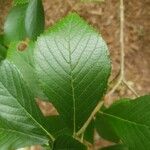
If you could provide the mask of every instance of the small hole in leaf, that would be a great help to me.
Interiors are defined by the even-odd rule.
[[[54,107],[52,103],[47,102],[40,100],[42,99],[36,98],[36,101],[38,105],[44,116],[58,116],[59,114],[55,107]]]
[[[29,45],[25,42],[20,42],[17,47],[17,50],[23,52],[21,51],[25,51],[28,46]]]

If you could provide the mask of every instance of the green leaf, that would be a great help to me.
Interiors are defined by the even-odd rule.
[[[110,72],[110,60],[108,56],[108,50],[106,44],[102,38],[98,33],[76,14],[72,13],[58,23],[43,35],[39,37],[36,43],[35,56],[35,61],[37,73],[44,91],[50,100],[61,115],[66,123],[70,128],[74,132],[78,131],[89,117],[91,113],[101,99],[106,90],[107,86],[107,82]]]
[[[40,111],[35,102],[34,97],[30,90],[23,80],[21,75],[16,67],[12,64],[6,60],[0,63],[0,148],[3,150],[7,150],[19,148],[28,146],[36,144],[43,144],[48,143],[49,140],[54,138],[52,136],[46,129],[48,125]]]
[[[92,144],[93,144],[94,140],[94,135],[95,125],[94,120],[92,120],[86,129],[86,131],[84,133],[84,139]]]
[[[28,3],[30,1],[28,0],[13,0],[14,4],[15,5]]]
[[[119,145],[108,146],[110,147],[105,147],[99,150],[128,150],[128,149],[125,145],[121,144],[117,144]]]
[[[48,145],[42,145],[42,150],[52,150],[52,148]]]
[[[44,31],[45,20],[44,15],[44,9],[42,4],[42,0],[31,0],[29,3],[26,13],[25,21],[25,25],[26,31],[27,33],[30,38],[35,40],[37,37],[38,36]]]
[[[109,108],[100,113],[97,117],[97,119],[100,119],[101,117],[105,118],[105,124],[107,121],[109,126],[110,125],[111,127],[124,144],[127,145],[130,150],[149,150],[150,144],[150,96],[142,96],[144,97],[140,97],[132,101],[130,100],[122,100],[116,103]],[[97,128],[99,128],[98,125]]]
[[[62,135],[58,137],[55,141],[53,146],[53,150],[86,150],[86,147],[82,144],[73,138],[67,135]]]
[[[28,44],[21,42],[12,42],[9,47],[9,48],[8,52],[7,57],[10,61],[14,63],[21,72],[25,81],[26,81],[28,85],[32,90],[35,96],[36,97],[40,98],[44,100],[47,100],[47,97],[43,93],[38,83],[37,74],[36,76],[34,65],[33,51],[34,47],[34,43],[32,42],[28,43]],[[18,50],[22,48],[23,46],[24,50]]]
[[[25,18],[25,14],[27,6],[26,4],[22,5],[18,5],[12,8],[8,15],[6,19],[6,21],[4,25],[4,40],[5,44],[9,44],[12,41],[16,41],[25,39],[26,35],[25,26],[25,21],[24,23]]]
[[[46,117],[48,124],[49,122],[49,127],[48,131],[56,138],[59,136],[64,134],[71,135],[71,131],[69,130],[64,122],[60,116],[51,116],[47,118]]]
[[[6,46],[5,48],[4,46],[0,44],[0,61],[6,58],[7,52]]]
[[[120,138],[119,138],[111,125],[112,124],[109,124],[105,116],[103,116],[99,117],[97,120],[96,118],[95,125],[95,126],[100,136],[103,138],[113,142],[119,142]]]
[[[0,34],[0,44],[3,45],[4,43],[4,35],[2,34]]]

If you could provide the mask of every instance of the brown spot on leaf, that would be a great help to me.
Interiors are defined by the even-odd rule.
[[[23,41],[24,42],[20,42],[17,47],[17,50],[23,52],[21,51],[25,51],[28,46],[28,44],[27,43]]]
[[[59,115],[59,114],[56,109],[53,105],[52,103],[47,102],[43,101],[38,98],[36,98],[37,103],[40,108],[40,109],[42,112],[44,116],[54,116]]]

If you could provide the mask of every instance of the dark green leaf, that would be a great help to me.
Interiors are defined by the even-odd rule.
[[[0,61],[6,58],[7,53],[7,49],[2,45],[0,43]]]
[[[73,138],[69,136],[65,135],[61,135],[63,136],[59,136],[54,143],[53,148],[53,150],[86,150],[86,147],[82,144]]]
[[[56,138],[59,136],[64,134],[71,135],[71,134],[70,130],[69,130],[64,122],[60,116],[52,116],[47,118],[47,122],[49,123],[49,131],[53,136],[54,134],[55,139]]]
[[[0,67],[0,149],[5,150],[15,149],[18,148],[36,144],[43,144],[48,143],[48,140],[53,139],[51,135],[46,129],[48,125],[40,111],[35,102],[34,97],[30,90],[23,80],[21,75],[17,69],[16,67],[6,60],[1,62]]]
[[[42,0],[31,0],[29,3],[26,13],[25,22],[25,26],[27,34],[31,39],[36,39],[38,35],[39,36],[44,30],[45,21],[44,14],[44,9],[42,4]]]
[[[16,41],[25,39],[26,35],[25,26],[25,21],[24,23],[25,18],[25,14],[27,6],[26,4],[22,5],[18,5],[12,8],[8,15],[6,19],[6,21],[4,25],[4,36],[5,44],[9,44],[12,41]]]
[[[94,120],[92,120],[90,124],[88,126],[85,132],[84,133],[84,139],[92,144],[93,144],[94,140],[94,131],[95,127]]]
[[[4,35],[2,34],[0,34],[0,44],[3,45],[4,45]]]
[[[52,148],[48,145],[42,145],[42,150],[52,150]]]
[[[111,125],[112,124],[109,124],[106,118],[104,117],[106,116],[103,116],[99,117],[97,120],[96,118],[95,125],[95,126],[97,130],[101,137],[110,141],[115,142],[119,142],[120,138],[119,138]]]
[[[14,4],[15,5],[28,3],[30,1],[28,0],[13,0]]]
[[[149,150],[150,144],[150,96],[142,96],[144,97],[140,97],[135,100],[122,100],[118,102],[113,105],[108,109],[105,110],[98,115],[97,119],[104,118],[105,118],[105,123],[109,122],[108,123],[109,126],[110,124],[112,128],[116,134],[121,140],[124,144],[128,146],[129,150]],[[99,128],[98,125],[97,128]]]
[[[128,149],[125,145],[119,144],[117,145],[115,145],[107,147],[100,149],[101,150],[128,150]]]
[[[34,43],[32,42],[31,42],[28,44],[27,44],[20,42],[14,42],[10,44],[8,52],[7,57],[10,61],[14,63],[21,72],[25,81],[26,81],[28,85],[32,90],[35,96],[36,97],[40,98],[44,100],[47,99],[45,95],[43,93],[38,83],[38,80],[35,71],[34,66],[33,51],[34,47]]]
[[[36,45],[35,53],[36,67],[37,73],[43,88],[46,94],[54,105],[58,111],[62,116],[67,125],[75,132],[80,129],[87,120],[94,109],[102,97],[106,90],[107,86],[107,82],[110,72],[110,60],[108,56],[108,50],[106,44],[100,35],[91,27],[76,14],[74,13],[69,15],[64,19],[58,23],[45,34],[38,38]]]

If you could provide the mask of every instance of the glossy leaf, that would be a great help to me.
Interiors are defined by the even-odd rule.
[[[26,13],[25,21],[25,25],[26,31],[28,35],[31,39],[36,39],[38,35],[39,36],[44,30],[45,21],[44,14],[44,9],[42,4],[42,0],[31,0],[29,3]]]
[[[25,81],[26,81],[28,85],[32,90],[35,96],[36,97],[40,98],[44,100],[47,100],[46,96],[43,93],[38,83],[38,80],[35,71],[34,64],[33,51],[34,47],[34,43],[32,42],[28,43],[20,42],[12,42],[9,47],[9,48],[8,52],[7,57],[10,61],[14,63],[21,72]]]
[[[48,143],[48,141],[53,138],[52,137],[50,133],[46,130],[49,124],[47,124],[43,116],[40,111],[35,102],[34,97],[30,90],[23,80],[21,75],[16,67],[6,60],[0,63],[0,148],[3,150],[7,150],[19,148],[28,146],[36,144],[43,144]]]
[[[24,19],[25,21],[25,14],[27,6],[26,4],[22,5],[18,5],[13,7],[9,13],[6,19],[6,21],[4,25],[4,38],[5,44],[9,45],[8,44],[12,41],[15,41],[22,40],[26,38],[25,24]]]
[[[58,137],[54,143],[53,148],[53,150],[86,150],[86,147],[78,141],[71,137],[67,135],[62,135]]]
[[[117,144],[119,145],[108,146],[110,147],[105,147],[99,150],[129,150],[126,146],[122,144]]]
[[[108,55],[108,50],[106,44],[102,38],[98,33],[76,14],[72,13],[58,23],[43,35],[39,37],[36,43],[35,54],[35,61],[37,73],[44,91],[50,100],[54,105],[58,111],[62,116],[67,125],[75,132],[81,128],[85,122],[89,117],[91,113],[101,99],[106,90],[107,86],[107,82],[110,72],[110,61]]]
[[[113,105],[108,109],[107,109],[102,112],[97,116],[97,120],[102,117],[105,118],[105,123],[108,122],[108,123],[123,143],[128,146],[129,150],[149,150],[150,144],[150,96],[142,96],[144,97],[140,97],[133,101],[129,100],[122,100],[118,102]],[[98,125],[97,128],[99,128]]]

